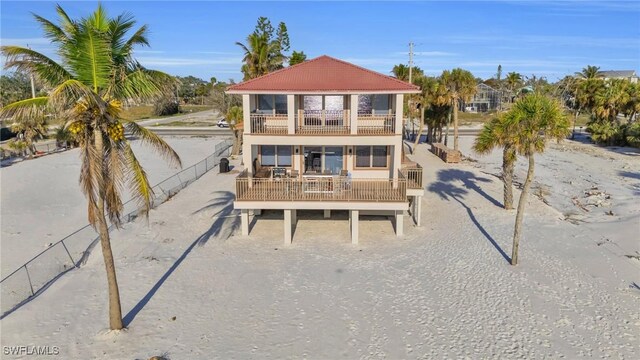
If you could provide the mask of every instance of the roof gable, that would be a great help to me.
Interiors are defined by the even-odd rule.
[[[322,93],[333,92],[338,93],[363,92],[412,93],[419,92],[419,87],[389,76],[363,68],[347,62],[324,55],[256,78],[228,87],[228,93]]]

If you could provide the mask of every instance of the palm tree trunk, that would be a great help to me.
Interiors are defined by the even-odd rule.
[[[513,159],[512,155],[513,150],[506,146],[503,150],[503,196],[504,208],[508,210],[513,209],[513,178],[515,167],[515,162]]]
[[[450,124],[451,120],[451,115],[452,109],[450,109],[448,114],[447,116],[446,129],[444,137],[444,145],[446,146],[448,145],[449,129]]]
[[[424,128],[424,110],[422,109],[420,109],[421,113],[420,116],[421,120],[420,121],[418,133],[416,138],[414,142],[414,153],[418,144]]]
[[[454,150],[458,150],[459,149],[458,136],[458,100],[456,97],[454,100],[453,116],[454,134]]]
[[[580,109],[578,109],[575,114],[573,126],[573,130],[572,132],[571,139],[574,139],[575,135],[576,126],[578,117],[580,112]]]
[[[109,231],[105,214],[103,189],[100,189],[96,201],[98,225],[98,229],[107,277],[108,285],[109,307],[109,321],[111,330],[119,330],[123,328],[123,324],[119,291],[114,261],[110,241]],[[96,150],[102,160],[103,149],[102,136],[100,130],[95,130],[94,134]],[[102,165],[99,170],[102,171]]]
[[[529,163],[527,175],[519,200],[514,228],[513,243],[511,262],[512,265],[518,265],[518,254],[519,242],[521,237],[522,225],[526,201],[528,193],[529,192],[534,173],[534,159],[533,150],[530,146],[528,157]]]

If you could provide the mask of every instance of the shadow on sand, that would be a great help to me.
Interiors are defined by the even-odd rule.
[[[438,181],[429,185],[428,190],[439,195],[442,199],[447,200],[452,199],[456,201],[465,208],[470,218],[478,229],[508,263],[511,263],[511,259],[480,223],[469,206],[463,201],[465,195],[469,192],[467,189],[472,189],[497,206],[502,207],[500,203],[481,189],[476,182],[489,182],[490,180],[485,178],[477,177],[471,172],[457,169],[447,169],[445,170],[440,170],[438,174]],[[457,186],[452,182],[458,181],[463,181],[465,188]]]
[[[202,246],[206,244],[210,238],[222,235],[225,240],[229,238],[239,226],[239,217],[232,215],[233,209],[234,194],[226,191],[214,192],[214,197],[208,205],[192,213],[194,214],[211,209],[222,208],[211,216],[214,220],[209,229],[195,239],[186,249],[182,254],[139,302],[124,316],[123,321],[126,328],[134,320],[137,315],[146,305],[164,283],[186,258],[197,245]]]

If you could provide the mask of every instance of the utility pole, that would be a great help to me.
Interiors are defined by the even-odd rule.
[[[410,42],[409,45],[410,50],[409,53],[409,83],[412,83],[412,76],[413,58],[413,46],[414,46],[413,42]]]
[[[30,80],[31,86],[32,98],[34,98],[36,97],[35,93],[34,78],[33,74],[34,73],[30,72]],[[30,49],[29,45],[27,43],[27,47]]]

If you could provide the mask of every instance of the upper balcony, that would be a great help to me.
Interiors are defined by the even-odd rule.
[[[345,95],[274,95],[262,94],[250,96],[248,104],[243,105],[249,109],[249,114],[244,116],[251,126],[245,127],[245,133],[263,135],[395,135],[401,126],[397,122],[398,104],[402,104],[402,95],[381,94]]]
[[[294,133],[300,135],[351,135],[351,109],[345,110],[297,110],[294,119]],[[358,111],[356,118],[356,130],[354,135],[390,135],[395,134],[396,122],[396,117],[394,113],[381,114],[368,111]],[[281,135],[288,134],[289,128],[288,124],[289,118],[288,114],[267,114],[251,113],[250,118],[250,134]]]

